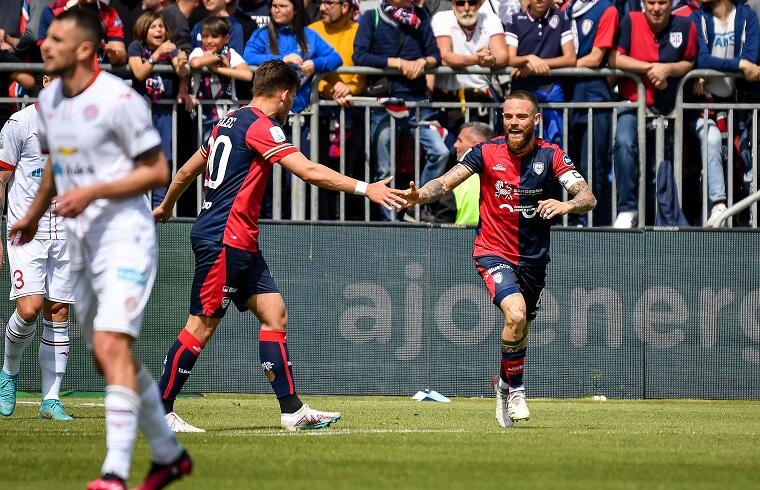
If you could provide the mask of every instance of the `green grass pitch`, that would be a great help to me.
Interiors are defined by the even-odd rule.
[[[271,396],[213,395],[178,400],[176,409],[188,421],[209,431],[204,434],[180,434],[180,439],[194,457],[194,475],[170,487],[178,490],[201,489],[424,489],[537,488],[560,489],[708,489],[760,489],[760,403],[744,401],[640,401],[530,400],[531,420],[513,429],[500,429],[493,416],[494,400],[454,398],[450,404],[414,401],[396,397],[303,397],[317,408],[342,411],[343,419],[327,430],[293,433],[280,430],[277,403]],[[0,489],[80,489],[98,474],[105,449],[102,398],[65,398],[68,409],[78,420],[68,424],[36,420],[35,398],[22,398],[13,417],[0,420]],[[143,437],[137,443],[130,485],[136,485],[147,470],[149,454]]]

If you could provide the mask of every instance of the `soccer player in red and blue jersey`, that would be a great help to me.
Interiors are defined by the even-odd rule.
[[[557,146],[535,137],[535,129],[541,118],[535,97],[527,91],[518,90],[511,93],[504,103],[504,135],[477,145],[466,152],[452,170],[418,189],[413,181],[405,195],[408,206],[433,202],[454,189],[474,173],[480,173],[480,219],[474,244],[473,256],[477,268],[495,305],[501,310],[505,321],[502,333],[502,352],[499,381],[496,387],[496,419],[502,427],[510,427],[515,422],[528,419],[530,415],[526,401],[523,373],[527,344],[528,328],[538,309],[540,294],[545,284],[545,272],[549,259],[550,224],[552,219],[569,213],[584,214],[596,207],[596,200],[588,186],[567,155]],[[560,183],[573,198],[563,203],[551,198],[556,181]]]
[[[174,400],[187,380],[198,357],[221,321],[231,301],[240,311],[251,310],[260,321],[259,350],[261,365],[280,403],[282,427],[291,430],[325,428],[339,419],[340,413],[318,411],[301,402],[295,390],[291,361],[288,355],[286,331],[287,315],[283,299],[272,277],[258,244],[259,219],[263,197],[273,165],[278,163],[308,183],[324,188],[363,195],[390,210],[405,204],[402,191],[386,187],[391,178],[370,184],[353,179],[309,160],[288,141],[280,125],[286,118],[292,106],[299,83],[297,73],[281,60],[270,60],[258,66],[253,83],[253,98],[250,104],[231,113],[219,121],[204,144],[177,173],[163,201],[153,212],[158,220],[168,219],[177,200],[184,190],[205,170],[205,194],[202,209],[191,231],[191,240],[196,263],[191,295],[190,314],[186,325],[168,351],[160,384],[168,424],[176,432],[195,432],[202,431],[183,421],[174,411]]]

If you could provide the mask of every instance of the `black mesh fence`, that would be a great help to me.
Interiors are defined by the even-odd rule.
[[[557,230],[552,234],[552,259],[538,317],[532,326],[525,378],[532,396],[571,397],[599,394],[617,398],[760,398],[760,233],[735,231],[637,231]],[[298,391],[315,394],[369,394],[410,395],[426,386],[449,395],[474,396],[490,394],[490,378],[497,373],[502,317],[490,301],[471,260],[472,229],[288,223],[262,225],[262,247],[289,311],[289,345]],[[154,375],[159,376],[166,351],[185,322],[193,267],[188,222],[159,225],[160,269],[135,351]],[[258,363],[257,322],[250,313],[239,314],[233,306],[196,366],[185,391],[267,393],[271,391]],[[82,334],[75,321],[72,327],[72,350],[64,389],[101,390],[104,385],[92,367]],[[20,389],[40,390],[35,347],[27,350],[22,367]],[[7,265],[0,276],[0,290],[8,291]],[[7,320],[13,304],[4,301],[0,313]]]

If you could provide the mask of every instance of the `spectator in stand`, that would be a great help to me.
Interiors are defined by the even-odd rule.
[[[420,176],[421,185],[441,175],[449,158],[449,152],[438,129],[433,125],[425,124],[436,112],[428,107],[420,109],[418,119],[415,111],[411,115],[405,109],[404,101],[426,101],[428,88],[423,71],[440,64],[440,56],[432,30],[430,16],[423,8],[413,5],[411,0],[382,0],[376,9],[362,14],[354,45],[353,62],[359,66],[397,69],[402,75],[383,77],[374,81],[374,95],[385,98],[393,95],[386,109],[374,110],[371,119],[371,141],[373,149],[372,168],[373,180],[378,181],[391,175],[390,148],[390,122],[391,112],[399,119],[396,125],[397,130],[405,129],[413,133],[419,127],[420,141],[424,149],[426,162]],[[382,208],[381,213],[384,220],[390,219],[391,215]],[[401,104],[391,105],[398,100]]]
[[[540,103],[565,102],[565,96],[560,81],[547,77],[551,69],[576,66],[574,36],[571,23],[567,13],[552,7],[551,0],[529,0],[526,8],[512,17],[507,25],[506,38],[509,54],[509,65],[515,68],[512,72],[512,90],[530,90]],[[552,143],[561,144],[562,122],[561,112],[554,110],[543,110],[543,139]]]
[[[306,23],[306,26],[314,22],[315,22],[321,18],[320,7],[320,2],[316,0],[303,0]]]
[[[6,0],[0,13],[0,50],[3,54],[3,61],[21,63],[36,60],[39,52],[36,48],[35,37],[30,25],[30,6],[26,0]],[[1,96],[20,97],[30,96],[36,84],[36,79],[32,73],[22,72],[1,72],[0,77],[0,91]],[[0,108],[0,124],[4,123],[11,114],[21,108],[14,105],[8,105],[6,110]]]
[[[508,53],[501,21],[492,13],[479,11],[479,0],[451,0],[452,9],[436,13],[432,20],[432,27],[443,64],[455,68],[477,67],[500,68],[508,65]],[[498,90],[491,75],[475,75],[459,74],[457,75],[438,75],[435,79],[436,90],[433,97],[437,101],[459,101],[462,105],[461,110],[449,111],[449,130],[456,130],[462,125],[467,102],[498,102]],[[489,119],[487,112],[482,116]]]
[[[570,115],[568,141],[568,153],[573,161],[578,163],[578,170],[591,185],[599,204],[593,212],[594,225],[611,225],[611,185],[610,178],[611,158],[611,137],[612,115],[610,110],[594,110],[592,120],[588,121],[588,110],[571,110]],[[576,66],[595,69],[606,66],[608,53],[614,46],[619,20],[618,11],[609,0],[574,0],[566,7],[576,34],[577,52]],[[609,85],[605,77],[592,78],[578,77],[572,80],[573,95],[571,102],[611,102],[612,98]],[[588,158],[588,122],[592,125],[593,142],[591,142],[592,160]],[[578,224],[585,226],[588,222],[588,215],[578,216]],[[593,167],[592,179],[588,175],[589,164]]]
[[[194,48],[189,57],[189,65],[194,71],[206,67],[212,73],[203,73],[196,71],[192,74],[192,84],[193,92],[199,100],[215,100],[222,99],[237,100],[234,80],[252,81],[253,75],[250,69],[238,52],[228,44],[232,34],[228,17],[210,16],[203,20],[200,27],[201,39],[201,47]],[[216,122],[228,112],[238,108],[234,105],[225,107],[225,104],[204,104],[201,111],[203,131],[203,141],[207,139]]]
[[[207,11],[209,17],[213,16],[226,18],[230,26],[229,42],[225,44],[238,53],[242,53],[244,48],[245,42],[243,26],[236,17],[231,17],[227,9],[228,4],[234,4],[235,0],[202,0],[203,6]],[[202,21],[198,21],[193,27],[191,34],[191,43],[194,49],[202,46]]]
[[[132,40],[131,36],[137,19],[147,9],[142,0],[103,0],[115,9],[122,23],[122,28],[125,35],[125,43],[128,47]],[[33,3],[35,0],[31,0]]]
[[[702,0],[682,0],[678,5],[672,9],[672,15],[677,16],[691,17],[700,7]]]
[[[270,21],[269,10],[269,0],[238,0],[237,11],[247,16],[254,23],[257,28],[267,27]],[[250,39],[250,35],[245,38]]]
[[[694,14],[693,19],[698,31],[697,68],[717,70],[723,72],[741,72],[746,80],[752,82],[760,80],[760,67],[755,63],[760,53],[760,22],[752,9],[744,3],[735,4],[730,0],[703,0],[701,8]],[[707,153],[702,155],[703,164],[706,168],[706,176],[708,183],[708,196],[711,207],[711,212],[708,222],[712,223],[726,208],[726,184],[724,176],[723,144],[721,133],[727,133],[726,111],[715,111],[710,113],[706,133],[704,129],[704,120],[701,113],[695,114],[693,126],[702,143],[700,147],[704,148],[706,137]],[[705,98],[708,102],[721,103],[738,103],[736,83],[732,77],[698,79],[694,86],[695,95]]]
[[[340,55],[312,29],[305,25],[306,18],[301,0],[273,0],[270,11],[271,21],[267,28],[258,29],[247,42],[243,57],[250,65],[259,65],[271,59],[280,59],[292,66],[299,74],[301,82],[291,112],[298,113],[303,111],[310,102],[311,90],[311,79],[314,74],[330,72],[341,66],[342,62]]]
[[[167,28],[171,35],[171,40],[179,50],[190,53],[192,50],[189,22],[190,17],[198,7],[200,2],[199,0],[177,0],[176,3],[169,3],[161,12],[161,16],[165,19]]]
[[[98,0],[55,0],[43,11],[38,32],[37,42],[40,46],[47,36],[48,29],[53,19],[63,12],[71,8],[89,9],[97,13],[103,25],[105,43],[97,61],[114,65],[124,65],[127,61],[127,55],[125,43],[125,36],[122,22],[116,10],[108,4]]]
[[[184,77],[188,75],[187,65],[188,57],[186,53],[177,49],[176,45],[170,40],[170,35],[164,19],[159,13],[147,11],[137,19],[133,31],[133,40],[128,47],[129,65],[132,74],[133,88],[146,98],[151,107],[152,123],[161,136],[161,146],[169,166],[170,174],[172,170],[172,104],[158,104],[159,99],[175,99],[178,94],[179,77]],[[168,185],[152,190],[152,208],[156,207],[163,201]],[[153,73],[154,66],[173,66],[175,74]]]
[[[671,16],[671,0],[644,0],[644,12],[629,12],[622,20],[619,27],[619,40],[617,50],[610,53],[609,63],[612,67],[641,74],[645,84],[646,104],[651,110],[663,114],[671,113],[680,78],[692,69],[697,52],[696,29],[690,18]],[[614,156],[618,214],[614,224],[615,228],[632,228],[638,224],[638,161],[639,155],[636,110],[619,111],[614,146]],[[638,101],[636,83],[623,77],[619,82],[619,92],[622,97],[633,102]],[[654,189],[653,182],[655,161],[647,165],[647,175],[645,181],[651,189],[647,194],[649,201],[648,211],[653,215]]]
[[[511,18],[522,10],[522,5],[520,0],[483,0],[480,7],[480,12],[489,12],[495,14],[501,21],[503,26],[505,27]]]
[[[352,18],[359,7],[359,0],[321,0],[319,3],[322,19],[308,26],[313,30],[338,52],[342,60],[343,66],[353,66],[353,47],[358,25]],[[362,93],[366,83],[365,76],[356,74],[331,74],[322,79],[318,85],[321,98],[334,100],[342,107],[350,107],[352,97]],[[338,168],[340,153],[340,112],[332,108],[322,108],[320,112],[320,150],[319,161],[326,162],[333,170]],[[347,172],[360,166],[363,154],[363,127],[361,113],[348,109],[345,113],[345,124],[344,128]],[[320,200],[319,209],[320,219],[335,219],[338,213],[337,204],[338,192],[319,189]]]

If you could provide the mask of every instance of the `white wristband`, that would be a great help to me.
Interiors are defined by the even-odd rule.
[[[366,193],[368,187],[368,183],[364,181],[357,181],[354,191],[354,194],[364,196]]]

